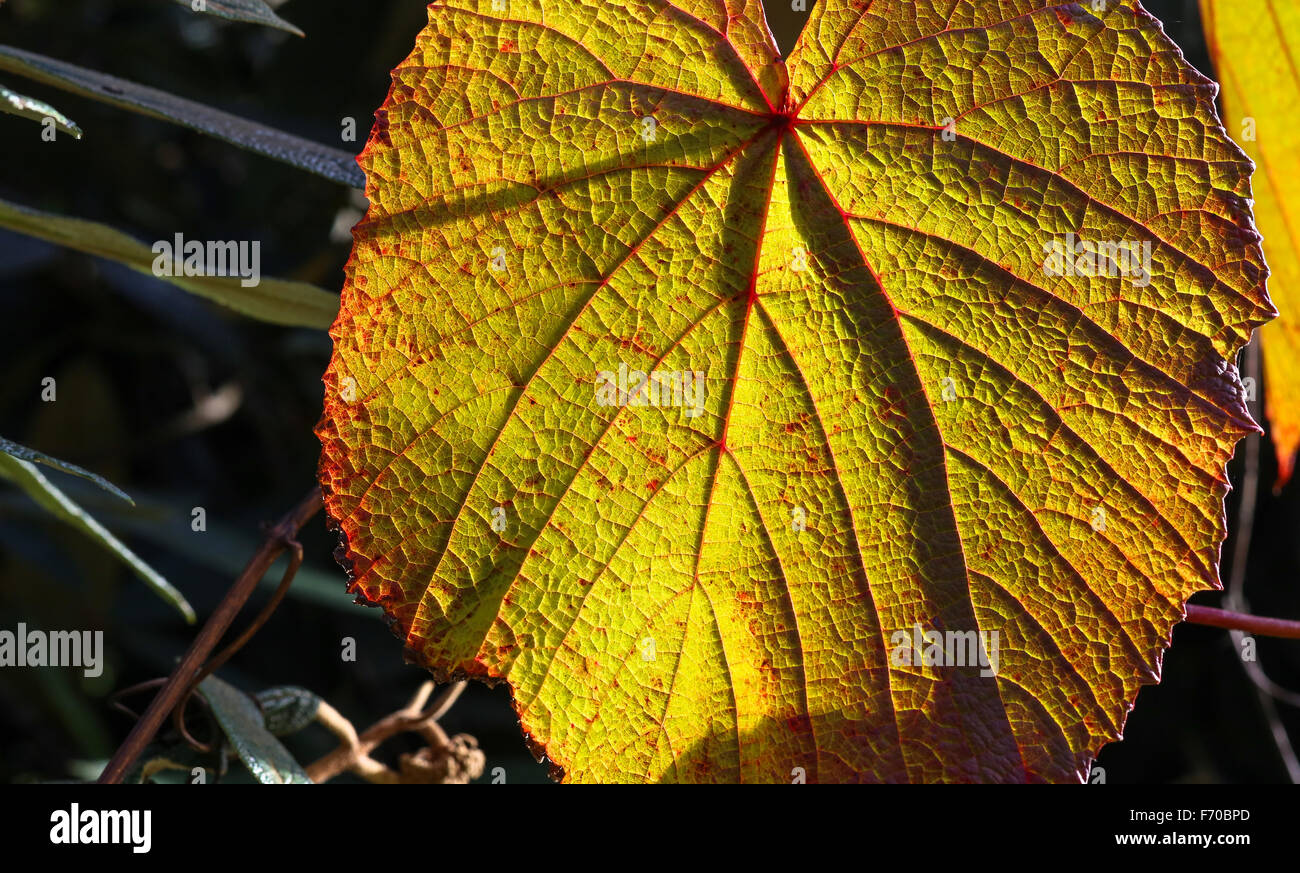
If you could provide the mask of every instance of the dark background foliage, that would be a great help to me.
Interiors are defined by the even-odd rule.
[[[319,446],[311,431],[318,418],[330,340],[321,332],[260,325],[121,267],[0,231],[0,346],[5,354],[0,384],[0,434],[102,473],[137,498],[134,511],[65,476],[57,480],[182,590],[203,619],[259,544],[259,523],[276,519],[312,487]],[[388,71],[407,55],[426,16],[419,0],[291,0],[278,11],[306,31],[307,38],[197,15],[167,0],[12,0],[0,7],[0,41],[169,91],[325,143],[358,151],[389,85]],[[121,228],[146,242],[173,237],[261,240],[264,273],[339,288],[360,200],[343,187],[177,127],[5,76],[4,85],[53,103],[81,125],[86,137],[43,142],[33,122],[0,114],[0,197]],[[84,680],[73,670],[0,670],[0,782],[88,776],[109,756],[131,725],[106,705],[110,691],[166,674],[195,631],[103,551],[46,516],[17,490],[0,488],[0,627],[103,628],[109,665],[100,679]],[[1261,782],[1287,778],[1261,710],[1225,632],[1183,625],[1177,631],[1160,686],[1143,689],[1122,743],[1109,745],[1100,758],[1109,782]],[[374,611],[353,605],[331,555],[335,541],[318,518],[302,535],[307,564],[285,605],[220,675],[250,692],[285,683],[310,687],[362,727],[403,704],[422,679]],[[1246,595],[1263,614],[1300,616],[1296,487],[1274,496],[1271,447],[1266,441]],[[546,771],[525,749],[506,690],[473,685],[443,722],[448,731],[472,733],[510,782],[545,781]],[[1194,1],[1147,2],[1197,68],[1210,73]],[[1260,662],[1281,683],[1300,687],[1300,645],[1261,640]],[[299,760],[310,761],[334,745],[323,729],[311,728],[288,741]],[[779,38],[793,32],[806,16],[772,0],[769,13]],[[191,531],[190,512],[199,505],[207,511],[208,531]],[[41,378],[57,378],[57,402],[40,400]],[[358,642],[355,664],[339,657],[344,636]],[[269,596],[282,564],[270,572],[252,607]],[[357,120],[357,142],[339,139],[347,117]],[[1282,707],[1293,736],[1300,737],[1300,718]],[[383,748],[389,752],[415,748],[400,739]]]

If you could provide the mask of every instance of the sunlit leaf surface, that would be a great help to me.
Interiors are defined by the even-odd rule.
[[[321,478],[361,595],[385,608],[416,658],[436,673],[508,680],[525,731],[571,781],[1078,781],[1099,746],[1118,736],[1141,683],[1151,682],[1189,594],[1216,585],[1228,457],[1251,422],[1232,360],[1272,308],[1249,208],[1248,165],[1213,113],[1214,86],[1189,67],[1152,17],[1128,4],[1047,6],[1040,0],[822,0],[783,67],[756,2],[712,0],[553,3],[462,0],[430,7],[430,23],[401,67],[362,158],[371,208],[357,232],[326,385]],[[1055,245],[1106,254],[1052,259]],[[636,390],[639,373],[655,373],[654,392]]]

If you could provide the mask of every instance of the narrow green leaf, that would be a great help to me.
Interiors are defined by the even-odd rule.
[[[359,188],[364,186],[364,176],[351,153],[322,145],[159,90],[12,47],[0,44],[0,70],[20,75],[80,95],[178,124],[333,180]]]
[[[41,122],[48,118],[53,119],[58,128],[79,139],[83,136],[81,129],[58,110],[46,103],[12,91],[0,85],[0,111]]]
[[[0,436],[0,451],[23,460],[44,465],[85,479],[97,485],[104,490],[134,505],[132,498],[123,491],[102,477],[74,464],[69,463],[4,438]]]
[[[44,508],[96,541],[129,567],[160,596],[182,613],[188,624],[195,622],[195,613],[181,593],[44,476],[33,463],[0,451],[0,475],[13,482]]]
[[[214,676],[210,676],[200,683],[199,689],[208,703],[218,723],[246,767],[257,780],[265,784],[310,783],[307,774],[283,745],[266,727],[261,711],[252,697]]]
[[[188,291],[252,317],[276,324],[326,329],[332,324],[339,303],[336,296],[308,283],[277,279],[263,279],[255,287],[244,287],[238,277],[165,275],[158,276]],[[156,275],[152,267],[157,257],[152,249],[128,235],[102,224],[52,214],[0,200],[0,226],[36,237],[89,254],[119,262],[142,273]]]
[[[236,576],[243,570],[248,556],[257,550],[263,538],[252,534],[242,525],[225,524],[214,517],[208,518],[206,535],[197,538],[192,535],[189,498],[171,494],[167,499],[151,499],[148,494],[136,493],[137,506],[129,511],[121,511],[117,502],[99,501],[99,494],[73,480],[66,491],[85,506],[96,511],[105,525],[118,534],[140,538],[185,559],[189,564],[201,566],[223,575]],[[345,579],[337,565],[321,568],[306,562],[298,570],[286,597],[367,620],[380,621],[383,613],[377,609],[357,612],[355,597],[348,593]],[[260,584],[272,591],[278,586],[287,563],[287,556],[281,556],[267,571]],[[0,493],[0,513],[19,514],[28,508],[22,495]]]
[[[187,513],[181,523],[146,523],[132,515],[122,514],[111,521],[117,529],[128,531],[193,562],[201,564],[219,573],[235,575],[242,571],[247,557],[259,547],[260,539],[210,518],[205,536],[197,540],[190,535],[189,518]],[[287,597],[342,612],[354,618],[357,614],[354,595],[348,594],[345,581],[336,567],[329,571],[303,564],[297,571]],[[283,557],[269,568],[261,584],[272,591],[278,586],[287,559]],[[359,614],[364,618],[378,620],[383,614],[376,610],[368,610]]]
[[[260,24],[289,32],[301,37],[306,35],[300,29],[278,16],[264,0],[204,0],[200,8],[195,8],[195,0],[172,0],[176,3],[197,12],[205,13],[230,20]]]

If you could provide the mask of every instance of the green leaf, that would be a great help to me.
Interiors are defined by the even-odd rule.
[[[251,317],[280,325],[325,328],[332,323],[339,302],[336,296],[310,284],[288,280],[264,278],[254,287],[244,287],[239,277],[165,275],[159,276],[153,269],[158,257],[150,247],[119,231],[102,224],[51,214],[0,199],[0,226],[99,257],[119,262],[142,273],[164,279],[183,289]]]
[[[305,35],[300,29],[278,16],[264,0],[200,0],[203,4],[202,8],[195,8],[196,0],[172,0],[176,3],[197,12],[204,12],[225,19],[268,26],[286,31],[301,37]]]
[[[48,118],[54,119],[57,127],[79,139],[83,136],[80,128],[58,110],[48,104],[14,92],[0,85],[0,111],[41,122]]]
[[[192,535],[188,512],[181,517],[170,516],[157,523],[140,520],[126,514],[114,520],[117,527],[149,540],[190,561],[203,564],[218,572],[234,576],[243,570],[248,557],[258,549],[262,539],[245,533],[240,529],[209,519],[206,534],[197,540]],[[288,593],[288,597],[355,616],[354,599],[348,593],[337,567],[331,565],[323,570],[305,564],[298,569]],[[272,590],[278,586],[288,559],[283,556],[269,568],[260,584]],[[382,615],[376,611],[368,611],[363,615],[379,619]]]
[[[1102,744],[1118,739],[1142,684],[1157,681],[1163,653],[1192,593],[1217,586],[1229,457],[1252,422],[1233,361],[1255,328],[1274,315],[1250,207],[1250,164],[1214,114],[1215,85],[1190,68],[1154,19],[1133,2],[1059,4],[1041,0],[819,0],[787,62],[781,63],[757,2],[458,0],[429,7],[429,25],[399,68],[360,162],[368,174],[369,213],[356,229],[327,384],[320,479],[360,595],[384,608],[411,654],[436,674],[509,681],[523,728],[571,781],[1081,781]]]
[[[97,542],[135,572],[145,583],[183,615],[187,623],[195,623],[195,613],[181,593],[44,476],[33,463],[0,451],[0,476],[13,482],[45,509]]]
[[[0,436],[0,451],[19,459],[47,466],[92,482],[104,490],[120,498],[130,504],[134,504],[132,498],[120,489],[102,477],[74,464],[69,463],[4,438]]]
[[[97,501],[98,493],[86,488],[76,488],[80,483],[70,482],[68,490],[76,501],[98,513],[106,527],[119,534],[140,538],[196,565],[203,566],[220,575],[237,576],[244,570],[249,555],[257,551],[264,538],[251,527],[224,522],[214,517],[208,517],[206,532],[200,538],[193,535],[190,512],[193,501],[184,495],[175,494],[157,498],[147,494],[134,494],[137,504],[128,512],[121,511],[117,502]],[[311,566],[310,560],[298,568],[287,597],[357,617],[354,599],[347,591],[343,577],[336,564],[320,567]],[[260,584],[268,590],[277,589],[289,558],[282,555],[267,571]],[[0,495],[0,508],[12,513],[27,510],[22,494]],[[382,612],[368,609],[359,616],[364,620],[382,620]]]
[[[266,728],[275,736],[286,736],[300,731],[315,720],[321,701],[320,697],[305,688],[293,686],[281,686],[256,693],[254,697],[261,710]]]
[[[364,178],[352,155],[345,151],[322,145],[159,90],[5,45],[0,45],[0,71],[9,72],[83,96],[180,125],[355,188],[364,185]]]
[[[209,676],[200,683],[199,690],[211,709],[219,725],[241,760],[253,776],[263,784],[311,783],[306,773],[289,752],[266,727],[262,713],[252,697],[214,676]]]

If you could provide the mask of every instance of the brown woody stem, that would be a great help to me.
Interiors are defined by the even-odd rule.
[[[426,703],[434,688],[432,680],[424,682],[407,706],[380,720],[358,736],[350,723],[330,707],[322,706],[322,716],[317,717],[342,740],[341,745],[306,768],[312,783],[324,783],[346,771],[352,771],[372,782],[398,782],[397,775],[370,757],[370,753],[389,738],[403,732],[421,733],[432,747],[442,750],[451,748],[451,742],[436,722],[451,706],[465,689],[467,683],[462,680],[449,685],[426,709]]]
[[[98,780],[100,784],[115,784],[120,782],[132,764],[153,738],[169,713],[182,701],[210,655],[267,571],[286,548],[290,548],[296,534],[322,507],[322,494],[318,486],[271,529],[260,548],[228,591],[165,683],[103,771]]]
[[[1290,639],[1300,639],[1300,621],[1263,617],[1229,611],[1211,607],[1187,605],[1186,621],[1197,624],[1246,632],[1261,636],[1265,636]]]

